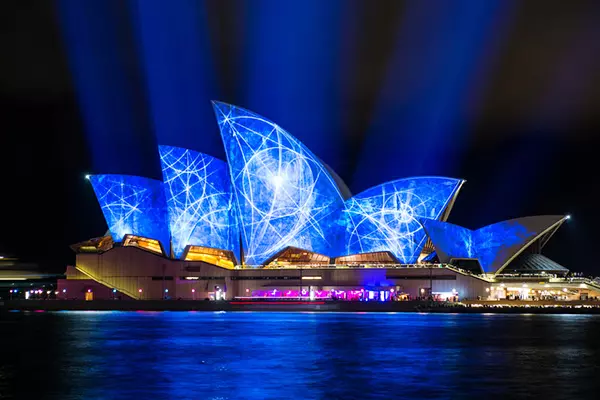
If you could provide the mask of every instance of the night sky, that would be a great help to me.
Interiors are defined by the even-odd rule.
[[[160,177],[156,143],[186,147],[225,158],[209,100],[220,100],[250,109],[274,121],[302,141],[341,176],[354,194],[391,179],[417,175],[440,175],[467,179],[448,221],[474,229],[506,219],[540,214],[572,214],[571,220],[560,229],[544,250],[546,255],[570,269],[600,276],[595,247],[597,242],[600,146],[600,3],[596,1],[365,1],[165,1],[77,0],[49,1],[3,0],[0,9],[0,252],[39,262],[44,268],[60,271],[75,258],[68,245],[103,234],[107,228],[89,182],[83,178],[87,173],[121,173]]]

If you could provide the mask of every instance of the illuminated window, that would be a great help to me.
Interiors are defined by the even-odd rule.
[[[113,247],[113,241],[111,236],[105,236],[89,239],[89,240],[71,245],[71,249],[77,253],[90,253],[103,252],[108,250]]]
[[[228,269],[233,269],[235,265],[233,254],[232,252],[213,248],[198,246],[190,246],[185,256],[185,261],[202,261]]]
[[[336,258],[336,264],[346,265],[365,264],[369,263],[386,264],[397,264],[397,262],[391,254],[390,252],[374,252],[368,253],[358,254],[340,257]]]
[[[330,258],[321,254],[316,253],[294,247],[288,247],[273,257],[274,258],[266,265],[270,267],[294,265],[302,265],[306,264],[317,265],[328,265],[330,262]]]
[[[126,235],[123,246],[128,246],[137,247],[146,250],[150,251],[157,254],[163,254],[161,246],[158,240],[145,238],[143,237],[132,235]]]

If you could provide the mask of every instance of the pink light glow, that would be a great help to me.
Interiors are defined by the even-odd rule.
[[[137,291],[140,293],[142,293],[143,290],[141,288]]]
[[[192,289],[192,293],[195,293],[195,289]]]

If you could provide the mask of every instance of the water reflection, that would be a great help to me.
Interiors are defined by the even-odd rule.
[[[297,313],[61,312],[57,313],[13,313],[0,316],[0,338],[3,344],[0,362],[0,398],[106,399],[150,398],[181,399],[275,399],[288,398],[321,399],[455,398],[480,396],[572,398],[576,396],[588,397],[598,391],[600,316],[395,314]]]

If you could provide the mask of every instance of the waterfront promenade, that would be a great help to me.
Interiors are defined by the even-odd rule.
[[[243,300],[221,301],[159,300],[96,300],[92,301],[74,300],[0,300],[0,311],[99,311],[237,311],[279,311],[336,312],[431,312],[454,313],[530,313],[551,314],[562,313],[585,314],[600,314],[600,302],[596,301],[467,301],[457,303],[418,301],[380,302],[318,301],[292,300],[282,301],[251,301]]]

